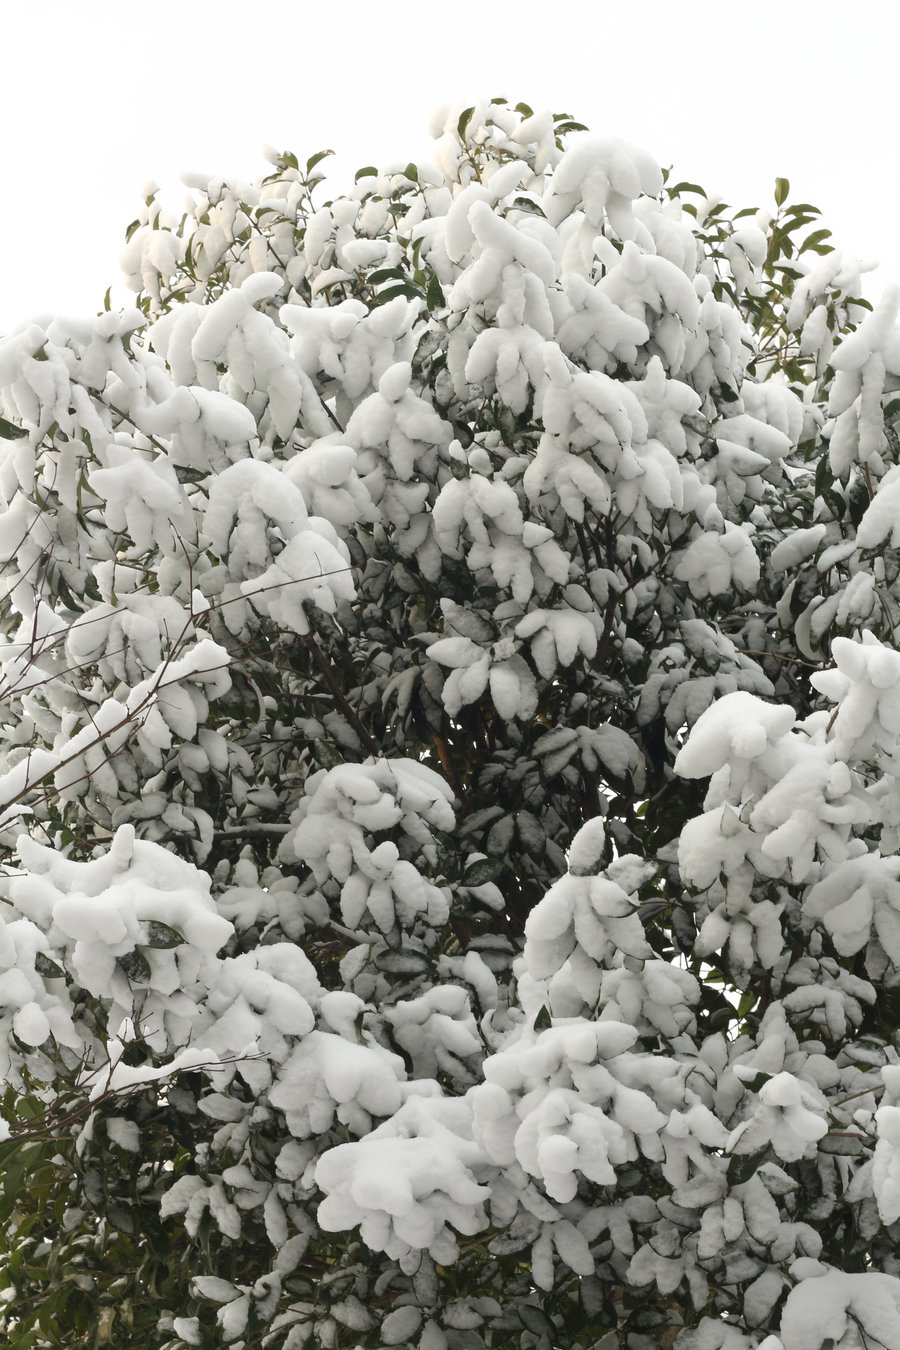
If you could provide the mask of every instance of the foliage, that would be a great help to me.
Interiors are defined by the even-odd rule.
[[[0,838],[7,860],[0,918],[0,1068],[5,1089],[0,1194],[0,1327],[12,1347],[343,1347],[814,1350],[900,1343],[900,1000],[898,454],[900,343],[893,290],[869,313],[855,260],[833,251],[814,211],[776,179],[775,211],[731,210],[688,182],[673,184],[644,151],[501,98],[437,118],[434,164],[361,169],[352,192],[319,205],[324,155],[275,154],[261,182],[197,181],[180,222],[149,195],[122,257],[135,308],[20,328],[0,342],[1,623]]]

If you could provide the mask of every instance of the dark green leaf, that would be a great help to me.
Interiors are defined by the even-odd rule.
[[[11,440],[24,438],[28,436],[28,432],[24,429],[12,423],[0,415],[0,438]]]
[[[404,282],[378,292],[372,300],[372,307],[378,307],[400,296],[410,299],[422,299],[422,292],[409,282]]]
[[[761,1070],[751,1079],[742,1081],[745,1091],[756,1094],[769,1081],[772,1076],[768,1071]]]
[[[870,504],[870,495],[865,478],[861,474],[853,477],[846,495],[848,511],[853,526],[858,527]]]
[[[445,303],[444,295],[437,275],[433,274],[427,286],[426,295],[426,301],[429,312],[444,307]]]
[[[517,1308],[518,1315],[523,1327],[533,1334],[546,1339],[553,1343],[556,1337],[556,1331],[552,1321],[543,1310],[528,1302],[520,1302]]]
[[[834,519],[839,521],[843,519],[846,512],[846,502],[844,498],[835,488],[824,490],[820,495],[828,507]]]
[[[181,933],[163,922],[155,920],[150,920],[145,923],[146,933],[146,946],[155,949],[168,949],[184,944],[186,940]]]
[[[543,1005],[538,1012],[534,1021],[534,1030],[541,1031],[552,1026],[552,1016],[547,1005]]]
[[[401,266],[378,269],[367,276],[366,280],[369,285],[378,285],[386,281],[393,280],[406,280],[406,272]]]
[[[545,214],[539,204],[530,198],[523,196],[517,196],[514,200],[510,209],[517,210],[545,218]]]
[[[131,982],[136,983],[148,983],[151,975],[151,969],[146,957],[136,948],[131,952],[121,955],[118,959],[118,964]]]
[[[359,182],[361,178],[371,176],[378,176],[378,169],[373,166],[364,166],[356,171],[354,181]]]
[[[765,1158],[767,1150],[761,1152],[731,1156],[727,1166],[727,1179],[730,1187],[742,1184],[755,1175]]]
[[[465,868],[461,881],[462,886],[475,887],[494,881],[504,868],[501,860],[496,858],[483,858],[473,862]]]
[[[128,1234],[133,1234],[135,1230],[134,1216],[130,1207],[118,1201],[113,1201],[106,1212],[106,1216],[111,1224],[117,1229]]]
[[[412,182],[418,182],[418,170],[416,165],[414,162],[410,162],[406,167],[404,171],[404,176]]]
[[[814,482],[816,495],[823,495],[826,490],[833,488],[834,476],[827,453],[822,454],[816,467],[815,478]]]
[[[321,739],[315,739],[313,744],[316,760],[325,769],[335,768],[345,762],[343,757],[334,745]]]
[[[586,1276],[579,1281],[579,1297],[585,1312],[590,1319],[603,1325],[614,1325],[616,1317],[614,1308],[608,1297],[608,1287],[599,1279],[595,1276]]]
[[[63,968],[41,951],[36,951],[35,955],[34,966],[37,973],[47,978],[65,978],[65,972]]]
[[[663,1309],[651,1306],[641,1306],[628,1316],[626,1324],[630,1330],[641,1331],[650,1331],[669,1324],[671,1315]]]
[[[781,206],[785,201],[789,193],[790,187],[789,180],[784,177],[776,177],[775,182],[775,189],[774,193],[776,205]]]

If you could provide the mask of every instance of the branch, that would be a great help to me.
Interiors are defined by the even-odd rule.
[[[329,688],[347,720],[354,729],[362,744],[373,757],[378,757],[381,752],[380,747],[363,725],[355,711],[348,702],[336,679],[332,668],[316,642],[314,634],[311,632],[300,639],[310,650]]]

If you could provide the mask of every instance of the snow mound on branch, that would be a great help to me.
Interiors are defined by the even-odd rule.
[[[890,1275],[873,1272],[848,1274],[832,1268],[820,1267],[815,1276],[801,1279],[788,1296],[783,1312],[779,1334],[785,1350],[823,1350],[827,1344],[835,1350],[854,1350],[872,1344],[888,1347],[900,1344],[900,1279]]]

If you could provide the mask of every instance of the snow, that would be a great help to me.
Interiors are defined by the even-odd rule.
[[[716,772],[734,755],[742,760],[752,760],[765,753],[768,748],[791,730],[796,719],[791,708],[766,703],[751,694],[736,692],[718,701],[707,709],[694,725],[689,738],[676,759],[676,772],[686,777],[705,777]]]
[[[873,1341],[885,1346],[895,1344],[900,1336],[900,1279],[883,1273],[849,1274],[831,1268],[821,1276],[803,1279],[790,1291],[784,1307],[779,1334],[785,1350],[819,1350],[829,1336],[835,1345],[850,1350],[855,1345],[864,1345]]]
[[[318,1209],[319,1223],[329,1232],[360,1224],[362,1237],[372,1248],[399,1256],[411,1246],[430,1250],[436,1260],[450,1260],[457,1249],[447,1224],[469,1235],[488,1223],[482,1206],[489,1194],[488,1188],[477,1184],[467,1164],[477,1161],[480,1150],[453,1129],[453,1115],[447,1125],[439,1118],[452,1103],[441,1103],[441,1113],[430,1114],[427,1099],[411,1099],[392,1120],[371,1133],[358,1145],[340,1145],[321,1157],[316,1168],[316,1183],[327,1196]],[[405,1136],[393,1133],[404,1124],[410,1133]]]
[[[760,564],[747,530],[725,521],[725,529],[722,535],[711,532],[699,533],[685,550],[676,568],[675,574],[679,579],[689,583],[693,595],[699,599],[707,595],[720,595],[734,587],[751,592],[759,580]]]

